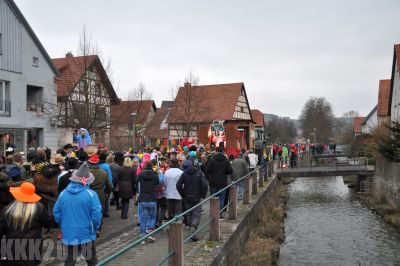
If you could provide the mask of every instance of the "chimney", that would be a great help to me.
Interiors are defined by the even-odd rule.
[[[66,58],[72,58],[73,56],[72,52],[70,51],[66,53]]]
[[[191,83],[186,81],[184,84],[184,87],[190,87],[191,85]]]

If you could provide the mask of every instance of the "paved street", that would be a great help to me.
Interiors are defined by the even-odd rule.
[[[120,250],[137,239],[139,238],[139,227],[136,226],[137,221],[136,208],[131,200],[129,218],[128,220],[122,220],[120,217],[120,211],[115,211],[115,206],[111,206],[111,217],[105,219],[101,236],[96,242],[97,248],[97,254],[99,262],[104,259]],[[154,243],[140,244],[134,248],[128,251],[108,264],[109,265],[157,265],[162,258],[167,255],[168,251],[167,230],[163,230],[163,231],[155,235],[156,240]],[[63,265],[63,262],[55,259],[56,250],[54,251],[51,257],[44,261],[43,261],[41,265]],[[209,207],[206,203],[202,219],[202,223],[209,218]],[[77,265],[86,265],[86,263],[81,256],[78,260]],[[205,237],[207,232],[207,225],[198,236]],[[185,246],[185,252],[191,248],[191,240]],[[188,234],[185,228],[185,237]],[[55,239],[55,234],[52,238]]]

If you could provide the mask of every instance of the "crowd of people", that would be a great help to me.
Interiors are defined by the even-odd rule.
[[[101,145],[90,144],[87,140],[84,146],[68,144],[54,153],[45,148],[32,148],[26,153],[8,150],[8,154],[0,162],[0,238],[11,239],[30,239],[39,241],[59,231],[57,237],[67,248],[66,265],[74,265],[78,254],[84,255],[88,265],[95,265],[97,261],[95,241],[101,235],[104,219],[110,216],[110,208],[120,209],[121,219],[133,219],[134,214],[129,212],[131,203],[137,205],[136,214],[141,237],[145,236],[167,221],[198,204],[209,192],[219,197],[221,211],[228,203],[228,191],[218,192],[223,188],[247,174],[258,165],[266,163],[270,157],[266,154],[256,154],[250,151],[232,152],[225,153],[223,147],[212,148],[208,145],[199,145],[153,148],[146,148],[142,150],[112,151]],[[189,231],[195,232],[200,223],[202,210],[200,205],[182,218]],[[243,182],[238,182],[238,200],[243,197]],[[23,265],[36,265],[40,263],[40,258],[33,258]],[[6,263],[10,260],[10,265],[18,265],[8,257],[1,259]],[[151,235],[144,243],[156,240]],[[196,242],[199,237],[195,234],[191,239]],[[26,252],[29,252],[30,245],[26,245]],[[220,219],[225,218],[222,211]]]
[[[320,155],[325,154],[336,154],[336,143],[326,144],[316,143],[318,144],[310,143],[296,143],[294,144],[274,144],[272,147],[272,155],[274,159],[280,162],[279,167],[286,168],[290,166],[292,168],[297,167],[298,160],[303,160],[312,156]]]

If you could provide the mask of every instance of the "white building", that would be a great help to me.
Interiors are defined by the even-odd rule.
[[[396,44],[395,46],[394,44],[394,53],[392,69],[391,81],[390,94],[390,111],[391,121],[394,122],[400,122],[400,75],[399,71],[400,67],[400,44]]]
[[[17,149],[26,151],[31,146],[46,146],[54,150],[57,146],[57,132],[56,121],[52,121],[45,113],[46,105],[53,106],[57,105],[55,77],[59,75],[49,56],[30,26],[13,0],[0,0],[0,131],[1,145],[0,154],[4,153],[4,148],[11,144],[15,144]]]
[[[378,126],[378,119],[377,110],[377,106],[375,106],[371,111],[365,118],[361,124],[361,133],[364,134],[369,134],[373,133],[374,129]]]

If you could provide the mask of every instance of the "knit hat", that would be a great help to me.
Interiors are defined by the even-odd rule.
[[[23,182],[20,187],[10,187],[10,192],[17,201],[28,203],[34,203],[38,202],[41,198],[40,196],[35,193],[35,186],[31,183],[27,182]]]
[[[186,170],[190,167],[193,166],[193,162],[191,160],[187,160],[185,161],[184,161],[183,165],[183,169]]]
[[[94,182],[94,176],[89,172],[89,168],[87,164],[88,163],[83,163],[76,172],[75,170],[73,174],[69,179],[73,182],[83,184],[84,186],[89,185]]]
[[[10,179],[13,179],[21,175],[21,169],[17,166],[12,167],[8,172],[7,175]]]
[[[196,152],[194,151],[190,151],[188,155],[189,155],[189,158],[196,158]]]

